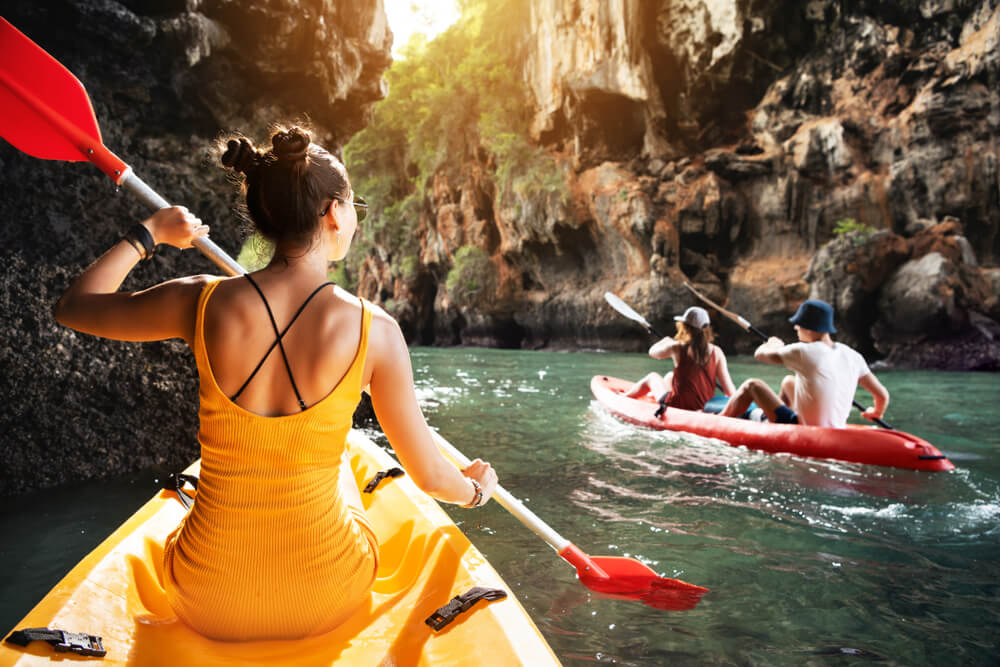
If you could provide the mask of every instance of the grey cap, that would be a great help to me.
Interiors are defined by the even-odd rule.
[[[693,306],[688,308],[682,316],[675,316],[673,320],[682,322],[689,327],[697,329],[702,329],[710,324],[710,319],[708,314],[705,309],[697,306]]]

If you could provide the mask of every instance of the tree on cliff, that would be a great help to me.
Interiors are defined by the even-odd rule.
[[[527,141],[530,105],[520,74],[523,60],[523,28],[528,7],[527,0],[460,0],[462,16],[453,26],[429,43],[417,36],[403,50],[404,58],[393,63],[386,76],[390,86],[389,96],[375,107],[373,123],[345,146],[345,161],[352,174],[355,190],[367,197],[372,206],[373,222],[360,232],[360,246],[379,247],[388,253],[395,273],[412,264],[420,243],[415,233],[421,212],[425,210],[425,193],[434,174],[443,173],[454,183],[464,165],[477,158],[490,164],[501,192],[511,189],[522,191],[552,187],[551,173],[558,173],[549,157]],[[347,274],[354,277],[365,253],[354,253]]]

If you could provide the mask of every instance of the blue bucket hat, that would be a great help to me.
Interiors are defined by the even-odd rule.
[[[788,320],[802,328],[821,333],[836,333],[833,323],[833,309],[831,305],[819,299],[809,299],[802,303],[795,314]]]

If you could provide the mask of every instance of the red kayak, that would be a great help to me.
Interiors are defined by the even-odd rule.
[[[591,382],[591,390],[598,402],[610,412],[625,421],[655,429],[681,431],[725,441],[729,444],[772,453],[788,453],[805,457],[833,459],[866,464],[931,471],[951,471],[955,467],[936,447],[922,439],[901,431],[884,429],[873,426],[849,425],[843,429],[759,422],[708,413],[669,408],[659,417],[653,416],[659,406],[651,395],[634,398],[625,397],[624,393],[633,383],[627,380],[605,376],[594,376]]]

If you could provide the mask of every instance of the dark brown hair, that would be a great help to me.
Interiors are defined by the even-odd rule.
[[[674,338],[678,341],[684,343],[684,349],[699,367],[703,367],[707,364],[710,353],[710,346],[714,338],[711,326],[706,326],[700,329],[688,326],[679,320],[676,324],[677,332]]]
[[[241,186],[250,220],[263,236],[273,242],[307,243],[313,239],[319,225],[321,209],[332,199],[347,199],[350,188],[346,170],[340,160],[318,145],[311,143],[309,134],[298,126],[276,128],[271,137],[272,149],[266,152],[259,152],[247,138],[239,135],[229,138],[221,158],[222,165],[244,175]]]

